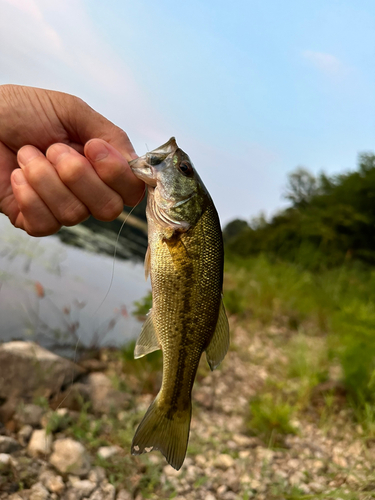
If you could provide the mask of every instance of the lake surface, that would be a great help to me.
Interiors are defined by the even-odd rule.
[[[71,229],[65,228],[59,236],[35,238],[12,226],[6,217],[0,214],[0,342],[15,339],[31,339],[61,354],[69,354],[77,343],[85,347],[110,345],[119,346],[138,336],[142,324],[133,316],[134,302],[143,298],[151,288],[150,282],[145,281],[142,258],[145,238],[138,235],[138,242],[128,232],[128,239],[122,238],[120,242],[121,255],[131,257],[126,260],[113,259],[116,233],[104,229],[101,233],[80,225]],[[81,248],[65,244],[67,240],[76,244]]]

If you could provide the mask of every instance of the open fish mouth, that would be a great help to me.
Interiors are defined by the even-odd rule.
[[[173,136],[168,142],[152,151],[136,159],[129,162],[129,164],[133,172],[136,176],[147,184],[154,187],[156,186],[157,173],[165,168],[165,161],[169,156],[174,154],[178,149],[176,141]]]
[[[151,164],[148,163],[145,155],[129,162],[130,167],[135,176],[142,180],[147,184],[154,187],[156,186],[157,182],[156,176]]]

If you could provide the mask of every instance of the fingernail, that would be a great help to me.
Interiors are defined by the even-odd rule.
[[[86,154],[88,157],[90,161],[95,162],[100,161],[104,159],[108,156],[110,151],[109,150],[106,146],[106,145],[99,141],[94,140],[96,141],[89,142],[86,147]]]
[[[38,149],[32,146],[25,146],[18,151],[17,160],[18,158],[19,163],[25,165],[42,154]]]
[[[17,169],[14,170],[12,176],[14,182],[18,185],[22,185],[27,183],[27,182],[23,173],[22,170],[17,168]]]

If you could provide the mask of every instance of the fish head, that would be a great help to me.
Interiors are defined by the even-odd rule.
[[[172,228],[185,231],[199,219],[209,198],[209,194],[195,169],[188,155],[179,148],[173,136],[167,143],[137,159],[132,160],[129,164],[134,174],[148,185],[148,191],[152,198],[149,203],[154,214],[154,218],[160,223],[168,224]]]

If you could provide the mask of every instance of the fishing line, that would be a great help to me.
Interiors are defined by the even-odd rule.
[[[115,262],[120,234],[125,224],[134,210],[139,205],[142,200],[144,196],[146,191],[146,186],[143,191],[141,196],[137,202],[127,215],[121,226],[116,239],[112,267],[112,271],[110,283],[107,291],[103,299],[99,305],[94,313],[93,318],[97,314],[100,309],[107,298],[113,283],[115,267]],[[81,336],[78,333],[78,336],[74,351],[73,361],[75,364],[77,360],[78,344],[79,346]],[[67,399],[71,392],[71,389],[57,406],[55,411],[60,408],[66,399]],[[72,378],[70,386],[72,386],[74,381],[74,376],[72,372]]]
[[[121,226],[116,239],[112,266],[112,273],[110,283],[107,291],[103,299],[98,307],[95,312],[94,315],[95,316],[107,298],[113,283],[115,266],[115,261],[119,239],[122,230],[125,224],[132,213],[142,200],[144,196],[146,189],[147,188],[145,188],[140,198],[136,204],[127,215]]]

